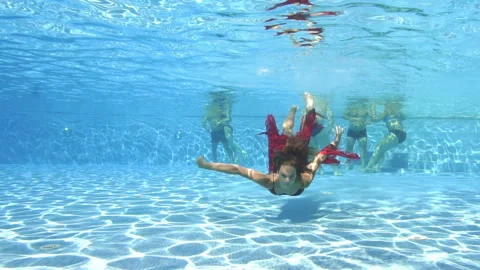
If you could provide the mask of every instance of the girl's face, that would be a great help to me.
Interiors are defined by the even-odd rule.
[[[297,175],[297,171],[296,171],[295,167],[294,167],[290,165],[282,165],[279,170],[278,173],[279,178],[278,179],[278,183],[284,187],[292,186],[295,183]]]

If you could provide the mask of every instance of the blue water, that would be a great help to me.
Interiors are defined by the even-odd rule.
[[[75,167],[69,166],[39,167],[20,165],[2,167],[0,189],[0,264],[5,268],[28,267],[75,269],[361,269],[478,269],[480,258],[480,184],[472,177],[453,176],[405,175],[346,173],[343,177],[325,176],[317,179],[305,195],[295,198],[268,196],[267,192],[236,176],[219,176],[212,172],[166,166],[148,167],[91,166]],[[49,245],[57,245],[50,249],[41,249]]]
[[[0,1],[0,269],[476,269],[480,269],[480,76],[480,4],[476,1],[390,1],[312,0],[308,13],[329,12],[336,14],[293,20],[285,17],[303,12],[306,6],[289,5],[268,10],[282,1],[145,0],[11,1]],[[406,141],[388,152],[381,173],[364,174],[356,162],[353,170],[347,170],[342,159],[341,176],[334,176],[329,166],[300,197],[277,197],[244,178],[197,169],[195,159],[199,154],[211,158],[210,135],[200,126],[211,91],[228,91],[233,97],[232,125],[236,142],[249,153],[239,164],[265,172],[267,168],[267,138],[255,135],[264,131],[265,114],[274,114],[280,122],[293,103],[303,108],[302,92],[309,91],[330,103],[337,125],[348,126],[342,115],[348,99],[363,98],[380,103],[393,98],[404,103]],[[383,122],[368,125],[368,150],[370,155],[387,131]],[[297,47],[294,42],[321,37],[312,47]],[[320,37],[307,32],[306,28],[322,28]],[[219,160],[228,160],[224,150],[219,146]],[[281,30],[305,30],[288,35]],[[276,23],[279,29],[266,29]]]

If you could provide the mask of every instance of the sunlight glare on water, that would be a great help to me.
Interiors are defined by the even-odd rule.
[[[284,19],[288,15],[300,12],[306,6],[288,5],[269,10],[277,2],[269,1],[220,2],[216,1],[108,1],[86,0],[73,2],[33,1],[6,1],[0,4],[2,56],[2,103],[11,108],[12,102],[36,96],[38,109],[45,109],[54,102],[59,110],[64,110],[70,104],[82,104],[81,108],[97,108],[105,105],[113,111],[122,111],[121,105],[141,106],[143,111],[169,112],[180,111],[184,114],[198,114],[201,109],[201,104],[189,102],[202,97],[202,93],[215,89],[228,88],[244,96],[239,104],[240,108],[248,107],[249,102],[263,104],[264,109],[251,112],[256,115],[275,108],[272,104],[290,105],[286,100],[297,98],[304,90],[315,91],[331,98],[340,109],[346,97],[359,96],[382,97],[400,93],[406,100],[408,110],[415,114],[432,117],[440,115],[478,117],[479,95],[469,94],[478,90],[479,49],[475,46],[479,40],[479,4],[475,1],[391,1],[387,4],[380,1],[361,2],[349,1],[312,1],[310,12],[336,12],[335,16],[310,17],[307,27],[305,21]],[[290,37],[301,39],[306,35],[279,35],[277,30],[265,28],[274,23],[282,24],[283,29],[318,27],[323,29],[322,40],[312,48],[294,46]]]

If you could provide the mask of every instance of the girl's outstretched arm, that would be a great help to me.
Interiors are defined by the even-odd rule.
[[[236,164],[232,164],[211,162],[207,161],[202,155],[197,158],[197,163],[198,167],[203,169],[212,170],[229,174],[239,175],[245,178],[249,179],[258,184],[270,190],[273,186],[272,175],[262,173],[252,169],[243,167]]]

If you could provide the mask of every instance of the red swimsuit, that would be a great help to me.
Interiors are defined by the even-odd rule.
[[[269,114],[266,119],[265,126],[266,124],[266,132],[260,134],[266,134],[268,137],[268,146],[269,168],[270,173],[274,171],[274,164],[273,159],[275,152],[283,150],[288,138],[288,136],[284,134],[279,134],[275,119],[273,115]],[[329,144],[319,152],[327,156],[327,159],[322,163],[327,164],[339,164],[340,162],[334,157],[339,156],[351,159],[359,159],[360,157],[355,153],[346,153],[340,150],[335,149],[333,145]],[[316,113],[313,108],[305,117],[301,129],[295,136],[304,139],[308,143],[316,124],[315,121],[316,117]]]
[[[274,171],[274,165],[273,158],[276,151],[281,151],[287,143],[288,136],[284,134],[279,134],[275,119],[273,115],[269,114],[266,119],[265,123],[266,127],[266,132],[260,134],[266,134],[268,137],[268,146],[269,168],[270,173]],[[308,144],[312,131],[315,125],[315,110],[311,110],[306,116],[304,122],[301,129],[294,137],[299,137],[305,140],[307,144]]]
[[[269,173],[274,172],[274,164],[273,160],[275,152],[283,150],[287,142],[288,136],[284,134],[279,134],[275,119],[273,115],[269,114],[266,119],[265,126],[266,124],[266,132],[260,133],[268,135],[268,146],[269,168]],[[304,117],[300,131],[294,136],[304,139],[308,145],[312,132],[316,126],[316,113],[314,109]],[[324,164],[341,163],[334,157],[340,156],[352,159],[357,159],[360,157],[355,153],[347,153],[335,149],[334,145],[329,144],[319,152],[327,156],[327,159],[323,162]],[[299,196],[304,190],[303,185],[296,193],[290,196]],[[274,185],[270,191],[273,195],[287,195],[285,194],[278,194],[274,191]]]

